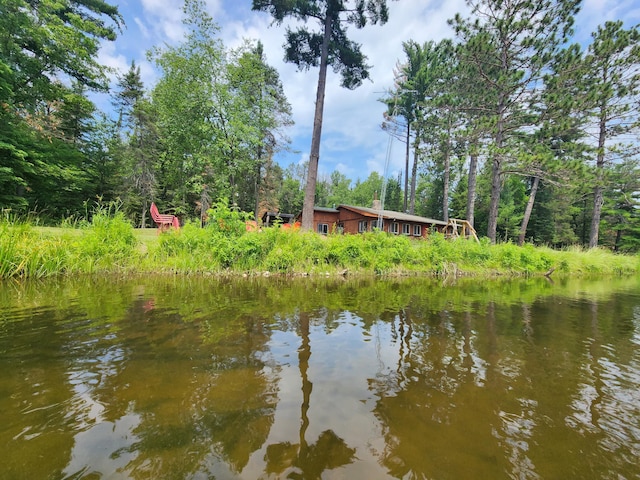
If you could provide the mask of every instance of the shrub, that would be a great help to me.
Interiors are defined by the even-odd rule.
[[[134,253],[137,242],[132,226],[120,210],[112,211],[111,206],[105,208],[99,207],[93,215],[91,222],[82,224],[83,234],[75,242],[74,249],[80,258],[92,259],[106,267],[114,263],[118,263],[130,258]]]
[[[246,232],[246,221],[251,218],[251,214],[235,209],[231,209],[227,199],[222,198],[211,207],[207,212],[208,217],[207,221],[206,228],[210,230],[234,237],[239,237]]]

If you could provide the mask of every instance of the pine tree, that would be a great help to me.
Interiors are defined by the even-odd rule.
[[[466,56],[461,60],[481,79],[488,94],[487,98],[491,103],[484,105],[484,109],[491,113],[490,119],[492,144],[491,149],[491,190],[487,230],[487,237],[495,243],[503,171],[511,159],[509,143],[521,129],[535,122],[527,108],[526,102],[536,102],[535,84],[541,77],[553,53],[568,35],[578,6],[579,0],[543,0],[535,2],[528,0],[467,0],[475,19],[464,19],[458,14],[451,22],[458,37],[465,45]]]
[[[288,17],[304,22],[317,21],[321,31],[314,31],[307,27],[300,27],[296,30],[287,29],[285,51],[285,59],[303,69],[319,66],[319,75],[317,87],[313,130],[302,218],[302,228],[308,230],[313,229],[313,214],[319,158],[327,69],[330,64],[342,77],[342,86],[351,89],[358,87],[369,75],[369,67],[359,45],[347,37],[346,25],[354,25],[358,28],[362,28],[368,23],[386,23],[388,16],[386,0],[300,0],[293,2],[286,0],[253,0],[253,9],[270,13],[278,24]]]
[[[615,154],[616,149],[613,141],[637,129],[640,124],[637,117],[640,112],[639,98],[640,94],[640,32],[636,27],[625,30],[621,21],[607,22],[593,33],[593,41],[589,46],[585,61],[587,92],[587,100],[592,104],[586,109],[593,120],[593,126],[597,133],[596,166],[596,181],[594,189],[593,209],[589,239],[589,247],[597,247],[598,241],[601,215],[604,202],[604,193],[607,187],[605,179],[605,171],[607,164]]]

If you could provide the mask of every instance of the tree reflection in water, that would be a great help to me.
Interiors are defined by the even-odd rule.
[[[324,471],[337,468],[353,462],[356,450],[355,448],[349,448],[347,444],[331,430],[326,430],[322,432],[316,442],[310,445],[306,440],[306,433],[309,426],[308,413],[313,385],[308,376],[309,361],[311,356],[310,334],[309,329],[310,323],[308,313],[301,313],[299,317],[299,327],[301,339],[301,344],[298,350],[299,369],[302,382],[302,399],[299,438],[299,443],[282,442],[266,446],[266,474],[282,474],[288,470],[286,478],[311,480],[320,479]]]

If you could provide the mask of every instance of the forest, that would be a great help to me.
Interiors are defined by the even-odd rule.
[[[572,245],[601,246],[623,253],[640,250],[640,158],[638,153],[640,97],[640,30],[609,20],[593,31],[588,45],[573,41],[573,20],[580,7],[579,0],[468,0],[471,15],[450,18],[450,38],[422,43],[406,38],[394,71],[395,83],[387,86],[380,125],[406,147],[405,169],[398,177],[385,178],[378,172],[354,181],[337,171],[317,178],[322,112],[316,113],[319,124],[308,164],[278,165],[276,155],[291,146],[286,132],[292,123],[291,108],[276,69],[269,65],[259,39],[231,49],[222,42],[219,28],[201,0],[185,0],[183,24],[188,33],[180,43],[157,45],[147,53],[160,75],[156,84],[144,86],[139,66],[134,62],[111,83],[108,68],[98,62],[100,43],[115,40],[125,23],[117,7],[103,0],[3,0],[0,7],[0,206],[4,219],[32,217],[43,225],[61,225],[89,216],[94,204],[116,201],[133,226],[152,226],[148,208],[153,200],[164,212],[176,214],[184,221],[203,222],[211,205],[221,202],[259,218],[265,210],[299,214],[305,207],[305,190],[313,205],[325,207],[342,204],[369,206],[375,195],[384,195],[385,208],[439,219],[466,218],[492,242],[533,243],[558,248]],[[316,106],[324,97],[323,76],[328,65],[341,74],[344,88],[357,88],[367,76],[367,60],[346,29],[384,22],[389,14],[385,0],[299,0],[253,0],[253,9],[268,12],[279,24],[289,17],[307,21],[299,31],[288,31],[285,57],[300,68],[321,67]],[[91,99],[94,92],[109,93],[113,109],[101,112]],[[315,21],[324,31],[310,30]]]

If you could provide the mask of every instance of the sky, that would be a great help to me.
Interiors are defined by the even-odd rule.
[[[364,180],[374,171],[388,178],[396,178],[404,168],[404,145],[381,129],[385,107],[379,100],[393,88],[393,71],[398,62],[405,60],[401,42],[411,40],[421,43],[454,37],[446,21],[459,12],[466,16],[468,9],[464,0],[387,0],[390,12],[389,21],[384,25],[368,25],[363,29],[349,28],[350,39],[360,43],[371,67],[369,80],[355,90],[341,88],[339,75],[330,70],[328,74],[318,175],[327,176],[336,170],[353,180]],[[309,155],[318,75],[318,70],[298,71],[295,65],[283,62],[284,26],[273,25],[269,14],[251,11],[251,0],[206,0],[207,10],[221,29],[219,36],[227,48],[239,47],[246,38],[263,42],[267,62],[279,72],[285,93],[292,107],[294,124],[286,133],[292,140],[291,151],[278,154],[276,159],[283,168],[306,161]],[[122,73],[128,70],[133,59],[139,67],[145,87],[150,90],[160,75],[145,57],[151,47],[178,43],[183,37],[181,0],[114,0],[124,18],[125,26],[117,41],[103,43],[98,61]],[[623,20],[628,27],[640,23],[640,3],[635,0],[585,0],[576,21],[576,41],[587,43],[592,32],[607,20]],[[98,101],[99,108],[107,108]]]

